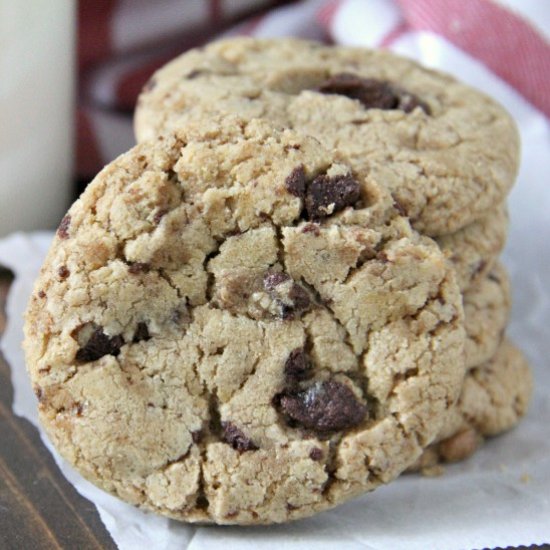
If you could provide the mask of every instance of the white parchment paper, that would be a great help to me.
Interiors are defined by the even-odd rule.
[[[105,525],[122,550],[243,549],[295,550],[300,548],[333,549],[439,549],[452,550],[550,543],[550,309],[550,134],[548,121],[513,91],[474,61],[432,35],[420,33],[401,37],[394,49],[415,57],[434,67],[451,70],[463,79],[490,93],[502,102],[516,118],[522,134],[523,158],[519,181],[510,196],[511,230],[504,258],[513,282],[514,306],[508,334],[526,353],[532,364],[536,381],[534,398],[528,415],[518,428],[489,442],[468,462],[447,467],[444,476],[435,478],[407,475],[373,493],[313,518],[286,525],[254,528],[189,526],[142,512],[104,493],[86,481],[56,454],[43,434],[43,439],[66,477],[82,495],[94,502]],[[14,412],[37,425],[36,403],[26,373],[20,346],[22,335],[22,315],[32,284],[51,239],[51,234],[16,234],[0,242],[0,263],[15,271],[16,277],[8,298],[8,327],[0,345],[11,367],[14,390]]]

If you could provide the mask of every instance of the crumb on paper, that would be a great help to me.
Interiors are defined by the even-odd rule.
[[[424,477],[438,477],[442,476],[445,472],[445,468],[441,465],[439,464],[435,464],[437,465],[429,466],[422,468],[421,472]]]
[[[520,479],[521,483],[525,484],[529,484],[532,480],[532,479],[531,475],[527,473],[523,473],[520,477]]]

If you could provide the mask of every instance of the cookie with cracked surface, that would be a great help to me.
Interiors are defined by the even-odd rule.
[[[481,217],[502,201],[515,180],[519,159],[519,136],[513,120],[503,108],[487,96],[443,73],[425,68],[412,61],[386,51],[330,46],[294,39],[257,39],[240,37],[213,43],[199,50],[192,50],[175,59],[157,72],[140,96],[135,117],[135,130],[138,141],[147,140],[175,123],[189,111],[204,108],[236,113],[247,118],[262,117],[315,137],[368,179],[383,183],[393,196],[397,207],[408,216],[419,231],[432,236],[452,233]]]
[[[479,281],[486,277],[492,269],[504,247],[506,241],[508,224],[508,215],[506,205],[502,204],[481,218],[454,233],[437,237],[436,241],[448,256],[456,271],[459,284],[462,291],[466,292]]]
[[[507,272],[502,264],[497,263],[487,276],[463,294],[463,301],[465,316],[466,339],[465,346],[465,360],[467,369],[475,367],[491,359],[497,351],[503,339],[511,308],[511,291]]]
[[[439,431],[445,412],[458,396],[464,374],[463,357],[464,332],[461,298],[453,271],[436,244],[412,230],[407,220],[397,215],[378,223],[358,176],[347,166],[337,162],[317,141],[288,130],[277,132],[266,121],[224,117],[194,122],[151,143],[141,144],[105,167],[70,210],[46,259],[26,316],[25,354],[39,403],[41,421],[61,454],[91,481],[128,502],[180,520],[240,524],[281,522],[314,514],[393,479],[419,456]]]
[[[531,396],[533,383],[531,370],[524,356],[509,340],[505,340],[491,359],[467,373],[461,395],[456,405],[450,411],[436,442],[427,449],[411,470],[420,470],[431,467],[441,462],[457,462],[467,458],[473,454],[486,437],[496,436],[515,427],[526,413]]]

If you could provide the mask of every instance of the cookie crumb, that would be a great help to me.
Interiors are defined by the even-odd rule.
[[[528,484],[532,482],[532,478],[530,474],[526,473],[523,473],[520,477],[520,479],[521,483],[526,484]]]
[[[320,461],[323,457],[323,450],[317,447],[313,447],[315,448],[312,448],[309,454],[309,457],[314,461]]]
[[[442,475],[445,473],[445,469],[442,465],[439,464],[427,467],[426,467],[421,470],[421,474],[425,477],[430,477],[430,478],[443,476]]]

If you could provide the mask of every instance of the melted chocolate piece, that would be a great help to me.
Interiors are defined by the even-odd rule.
[[[151,337],[149,333],[148,327],[145,322],[138,322],[135,333],[133,339],[133,343],[137,343],[141,341],[148,341]]]
[[[360,188],[359,184],[351,174],[332,176],[320,175],[311,181],[306,180],[304,168],[300,165],[293,169],[285,181],[285,186],[288,192],[304,201],[305,207],[305,217],[310,220],[317,221],[327,217],[349,206],[355,205],[361,198]]]
[[[273,291],[277,286],[290,280],[290,276],[283,272],[268,272],[264,275],[263,282],[264,288],[269,292]]]
[[[294,282],[288,293],[288,299],[292,303],[288,304],[281,300],[279,301],[280,303],[281,318],[284,320],[290,320],[310,309],[311,302],[308,293],[299,285]]]
[[[345,175],[330,177],[326,175],[317,176],[309,185],[305,199],[305,205],[308,218],[314,220],[318,220],[329,216],[349,206],[352,206],[361,199],[359,183],[349,174]]]
[[[313,447],[315,448],[312,448],[309,454],[309,457],[314,461],[320,461],[323,457],[323,450],[317,447]]]
[[[224,441],[231,445],[236,450],[242,453],[242,452],[259,449],[239,428],[230,422],[222,422],[221,424],[223,431],[222,437]]]
[[[150,269],[150,264],[142,262],[134,262],[129,264],[128,269],[129,273],[134,274],[147,273]]]
[[[57,230],[57,234],[60,239],[65,239],[69,238],[69,230],[71,222],[71,216],[68,214],[63,217],[63,218]]]
[[[319,382],[302,391],[283,393],[280,398],[280,406],[283,412],[290,420],[307,429],[322,433],[338,431],[351,428],[361,423],[367,415],[367,407],[359,401],[355,395],[347,386],[334,380]]]
[[[70,274],[70,270],[64,265],[63,265],[58,268],[58,275],[61,280],[63,280],[67,278]]]
[[[305,289],[291,279],[289,275],[283,272],[268,272],[264,275],[263,282],[264,288],[276,302],[278,311],[278,316],[284,320],[290,320],[303,313],[311,307],[311,301],[309,295]]]
[[[80,362],[87,362],[94,361],[106,355],[118,356],[120,352],[120,348],[124,345],[124,341],[121,335],[117,335],[110,337],[105,334],[101,327],[97,327],[92,333],[86,344],[79,349],[76,354],[76,360]]]
[[[168,212],[168,210],[164,209],[160,209],[154,214],[153,219],[153,223],[157,225],[159,224],[161,220]]]
[[[305,198],[306,188],[306,178],[304,168],[302,164],[293,169],[289,176],[288,175],[285,181],[285,186],[288,191],[293,195],[301,198]]]
[[[350,73],[342,73],[331,76],[316,89],[319,93],[341,95],[359,101],[367,109],[400,110],[409,113],[419,106],[426,114],[430,114],[429,106],[413,94],[388,82],[370,78],[363,78]]]
[[[295,348],[290,354],[285,362],[284,371],[285,376],[291,384],[307,378],[312,367],[311,361],[303,348]]]

